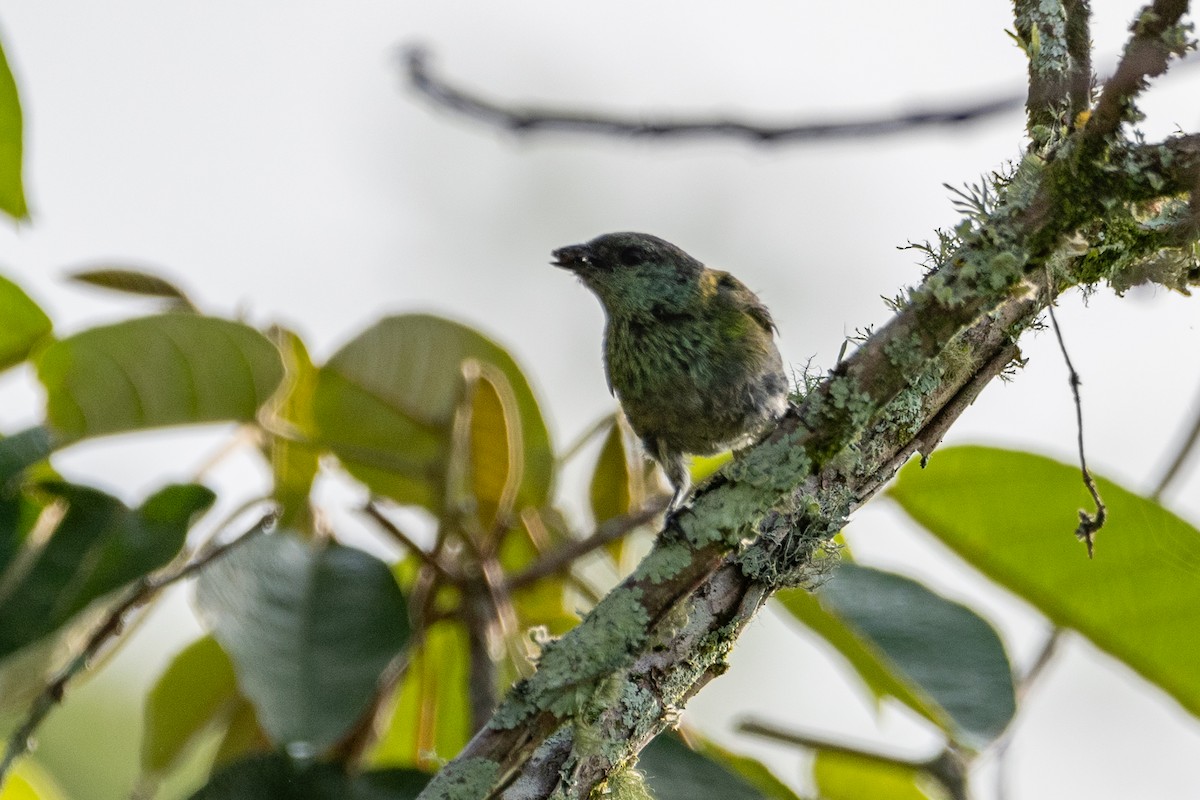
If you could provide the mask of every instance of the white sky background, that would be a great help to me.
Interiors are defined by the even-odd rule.
[[[916,254],[895,248],[957,221],[943,182],[961,186],[1020,154],[1021,112],[970,125],[884,139],[771,147],[728,141],[656,143],[551,135],[520,139],[431,108],[401,87],[397,47],[417,40],[434,50],[433,68],[462,85],[514,101],[661,115],[720,111],[775,121],[869,115],[1022,92],[1026,62],[1002,30],[1013,27],[1009,2],[832,4],[775,1],[610,3],[160,2],[118,2],[7,3],[0,12],[0,32],[22,93],[27,125],[27,181],[34,220],[19,230],[0,224],[0,267],[36,296],[64,332],[145,311],[148,306],[66,284],[65,272],[99,262],[144,266],[177,280],[208,310],[294,326],[320,360],[384,313],[428,309],[473,324],[510,348],[536,385],[560,447],[612,406],[600,363],[601,314],[593,296],[548,262],[550,249],[614,230],[645,230],[672,240],[709,264],[732,270],[763,297],[777,318],[785,360],[832,367],[845,335],[889,316],[880,298],[920,279]],[[1010,765],[1010,797],[1179,797],[1200,795],[1194,760],[1200,727],[1170,700],[1079,640],[1073,640],[1023,708]],[[1089,461],[1093,469],[1143,491],[1152,487],[1197,398],[1198,302],[1159,290],[1064,298],[1060,319],[1083,382]],[[926,740],[902,712],[886,712],[878,728],[857,689],[839,685],[819,651],[785,633],[765,614],[735,653],[732,671],[695,699],[686,718],[741,750],[756,746],[783,778],[796,783],[799,760],[790,750],[727,736],[731,713],[917,748]],[[1022,341],[1030,365],[1011,384],[991,386],[946,441],[988,442],[1074,459],[1074,409],[1052,335]],[[994,612],[1017,663],[1026,664],[1042,633],[1029,613],[985,586],[910,527],[884,501],[858,515],[848,533],[859,557],[916,574],[946,593]],[[185,478],[213,451],[211,435],[142,441],[135,464],[123,447],[84,446],[55,460],[60,469],[132,499],[165,480]],[[1143,102],[1148,136],[1200,129],[1200,69],[1155,84]],[[1113,66],[1138,1],[1094,0],[1098,70]],[[29,399],[0,409],[4,431],[30,421],[35,403],[18,376],[0,380],[0,396]],[[1193,520],[1200,518],[1196,472],[1173,489],[1171,501]],[[978,797],[992,797],[991,777],[976,781]]]

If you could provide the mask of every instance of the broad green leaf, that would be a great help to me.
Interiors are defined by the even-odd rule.
[[[0,275],[0,344],[0,371],[26,359],[32,350],[51,333],[52,323],[42,309],[16,284]],[[0,120],[4,111],[0,108]]]
[[[158,276],[132,269],[111,267],[86,270],[74,273],[69,276],[72,280],[113,291],[168,300],[175,310],[190,311],[197,311],[196,307],[187,295],[172,283]]]
[[[195,742],[200,734],[230,714],[239,699],[232,663],[213,637],[205,635],[177,654],[151,689],[146,699],[141,754],[141,767],[144,772],[157,773],[169,770]]]
[[[12,480],[29,467],[48,457],[55,447],[55,438],[52,432],[44,426],[37,426],[0,439],[0,493],[11,488]]]
[[[215,774],[207,785],[191,796],[191,800],[246,800],[250,797],[277,800],[410,800],[418,795],[429,779],[429,775],[414,770],[400,769],[373,771],[351,776],[335,764],[296,764],[281,753],[253,757],[231,764]]]
[[[697,798],[720,798],[724,800],[797,800],[797,796],[776,778],[758,761],[734,754],[696,737],[697,749],[690,748],[678,735],[668,732],[658,736],[639,754],[638,769],[644,774],[655,800],[693,800]]]
[[[7,655],[59,628],[96,599],[167,564],[180,551],[193,518],[209,508],[216,497],[209,489],[196,485],[170,485],[149,498],[137,509],[130,509],[115,498],[93,489],[65,483],[44,483],[41,488],[64,502],[67,508],[46,542],[19,571],[6,570],[0,602],[0,656]]]
[[[866,755],[834,750],[819,750],[813,762],[813,776],[821,800],[946,800],[951,800],[945,789],[916,766],[891,761]]]
[[[17,87],[2,47],[0,45],[0,210],[19,220],[27,218],[28,212],[22,179],[23,161],[23,115]]]
[[[270,435],[265,446],[274,477],[274,495],[280,510],[279,526],[306,532],[312,532],[310,495],[319,467],[319,453],[315,447],[302,440],[306,431],[312,431],[312,401],[318,374],[301,339],[293,332],[275,327],[269,333],[285,360],[286,390],[276,394],[276,403],[271,410],[271,424],[267,426]]]
[[[421,646],[412,653],[402,681],[394,694],[392,717],[370,760],[373,765],[416,767],[426,769],[438,769],[440,759],[449,759],[460,751],[472,734],[468,694],[468,648],[466,632],[460,623],[447,620],[435,623],[428,628]]]
[[[594,468],[589,486],[589,499],[594,521],[598,525],[610,519],[628,513],[631,509],[630,469],[621,429],[615,418],[603,443]]]
[[[890,663],[895,671],[938,704],[954,723],[949,732],[954,739],[979,750],[1002,732],[1016,711],[1011,669],[1004,647],[992,626],[965,606],[941,597],[910,578],[845,562],[817,592],[822,604],[847,623]]]
[[[464,386],[463,366],[470,358],[501,370],[516,397],[525,456],[518,499],[520,505],[539,506],[549,497],[554,457],[539,406],[523,374],[506,351],[470,328],[431,315],[407,315],[385,318],[340,349],[320,371],[314,399],[315,435],[332,449],[348,471],[378,493],[402,503],[415,503],[440,510],[441,484],[451,453],[451,426]]]
[[[822,638],[842,655],[877,700],[886,696],[893,697],[940,727],[949,727],[951,723],[944,711],[907,681],[886,658],[884,654],[830,610],[824,607],[817,597],[805,589],[796,588],[779,591],[774,598],[787,613]]]
[[[169,314],[135,319],[85,331],[48,346],[37,359],[38,373],[48,392],[48,419],[52,428],[71,439],[161,426],[218,421],[253,421],[260,406],[270,397],[282,379],[283,371],[278,351],[264,336],[247,326],[220,319],[181,314]]]
[[[467,461],[470,493],[475,502],[477,517],[484,530],[491,531],[511,517],[525,462],[521,421],[515,395],[503,372],[493,366],[469,361],[467,367],[476,372],[471,381],[469,441]]]
[[[1072,628],[1170,694],[1193,715],[1200,715],[1200,683],[1196,679],[1196,632],[1200,626],[1200,531],[1154,502],[1099,477],[1095,479],[1108,509],[1108,522],[1097,535],[1095,560],[1090,560],[1073,534],[1078,522],[1077,509],[1091,507],[1077,467],[1032,454],[981,447],[940,448],[924,471],[913,465],[904,468],[889,493],[909,515],[978,570],[1035,606],[1059,627]]]
[[[318,754],[340,739],[368,708],[382,672],[406,644],[409,632],[406,603],[387,565],[365,552],[330,542],[306,542],[286,532],[257,536],[205,570],[197,584],[197,603],[202,616],[233,661],[241,692],[254,703],[262,726],[275,742],[297,752]]]
[[[68,796],[58,785],[47,771],[43,769],[32,759],[26,758],[18,761],[0,788],[0,800],[68,800]]]
[[[229,721],[213,760],[214,766],[222,766],[255,754],[269,752],[274,749],[258,720],[256,711],[252,703],[239,694],[229,714]]]

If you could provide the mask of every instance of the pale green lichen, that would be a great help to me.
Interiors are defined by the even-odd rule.
[[[522,683],[525,701],[538,709],[549,710],[564,716],[581,706],[596,689],[596,682],[630,664],[631,656],[645,639],[649,616],[641,601],[642,593],[640,589],[617,588],[592,610],[578,626],[562,638],[547,645],[540,659],[538,673]]]
[[[478,758],[451,761],[437,774],[420,794],[421,800],[476,800],[488,796],[498,773],[499,764],[488,759]]]
[[[753,535],[754,524],[771,506],[776,498],[775,493],[763,490],[745,483],[730,483],[720,490],[706,494],[699,498],[691,512],[683,514],[678,519],[678,526],[691,545],[697,549],[713,544],[721,544],[732,547],[737,546],[746,538]]]
[[[694,551],[684,541],[662,542],[640,562],[635,573],[636,578],[645,578],[656,584],[672,579],[691,562]]]
[[[781,436],[776,439],[770,439],[756,446],[753,451],[743,458],[736,457],[724,470],[724,474],[733,482],[746,484],[778,494],[791,490],[811,473],[812,463],[807,451],[798,442],[797,433],[789,436]]]

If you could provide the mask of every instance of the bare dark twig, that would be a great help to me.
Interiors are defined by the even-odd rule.
[[[1105,524],[1107,514],[1106,507],[1100,495],[1086,463],[1083,427],[1082,406],[1079,388],[1081,380],[1071,361],[1055,312],[1055,304],[1052,298],[1047,304],[1049,314],[1053,329],[1067,368],[1076,412],[1078,453],[1082,479],[1096,506],[1096,511],[1094,515],[1081,509],[1078,511],[1080,523],[1075,532],[1076,537],[1086,543],[1089,558],[1094,558],[1094,536]],[[1053,288],[1049,285],[1052,279],[1048,267],[1046,273],[1049,296],[1054,297]]]
[[[640,525],[646,524],[662,513],[666,506],[667,495],[660,495],[650,499],[644,508],[611,519],[601,524],[591,535],[563,546],[551,552],[508,580],[507,585],[510,589],[523,587],[542,578],[565,570],[581,557],[614,541]]]
[[[882,752],[869,746],[829,740],[820,736],[777,726],[770,723],[754,720],[747,720],[738,724],[737,728],[740,732],[811,750],[832,752],[856,756],[918,770],[930,776],[940,784],[954,800],[967,800],[966,767],[963,757],[947,747],[928,759],[916,759]]]
[[[917,109],[894,115],[863,118],[856,120],[805,121],[779,125],[761,124],[733,118],[658,119],[601,115],[593,112],[569,111],[531,106],[514,108],[457,87],[431,72],[428,51],[418,47],[409,47],[403,53],[407,79],[411,86],[435,104],[486,124],[518,134],[541,132],[568,132],[644,138],[740,138],[763,144],[845,138],[868,138],[889,135],[914,129],[956,125],[1009,112],[1022,107],[1023,99],[1019,94],[996,97],[977,103],[942,109]]]
[[[1178,448],[1171,462],[1159,480],[1151,497],[1157,501],[1176,478],[1200,440],[1200,398],[1198,398],[1195,414],[1189,431]]]
[[[207,546],[185,564],[171,571],[143,578],[132,585],[88,637],[81,651],[62,668],[35,699],[25,720],[11,735],[3,758],[0,762],[0,786],[15,761],[29,750],[33,735],[49,713],[64,697],[67,685],[75,676],[84,671],[104,646],[124,629],[126,614],[145,604],[165,588],[192,575],[238,546],[270,528],[275,518],[274,510],[261,518],[255,525],[239,536],[225,543]]]

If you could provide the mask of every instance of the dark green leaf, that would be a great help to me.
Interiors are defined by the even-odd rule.
[[[464,387],[463,366],[470,358],[502,370],[517,399],[525,457],[518,499],[520,505],[541,505],[549,495],[554,456],[538,405],[523,374],[509,355],[496,344],[467,327],[430,315],[408,315],[386,318],[348,343],[320,370],[313,407],[317,438],[336,452],[346,469],[376,492],[400,502],[438,507],[450,456],[452,421]]]
[[[224,320],[180,313],[147,317],[87,330],[46,347],[38,359],[38,373],[48,392],[48,419],[53,428],[70,439],[161,426],[218,421],[253,421],[260,406],[271,396],[284,375],[279,353],[267,339],[250,327]]]
[[[1010,665],[1001,641],[992,626],[966,607],[939,596],[914,580],[892,573],[844,562],[817,592],[822,602],[883,654],[898,671],[945,710],[954,723],[953,738],[979,750],[1003,731],[1015,712],[1015,699]]]
[[[17,87],[2,47],[0,45],[0,209],[18,220],[28,218],[28,212],[22,179],[23,159],[23,115]]]
[[[658,736],[640,753],[638,767],[657,800],[693,800],[697,798],[720,798],[724,800],[795,800],[796,796],[757,762],[730,754],[712,745],[704,744],[702,753],[689,748],[677,734],[667,732]]]
[[[366,710],[376,690],[380,675],[405,645],[409,634],[406,603],[387,565],[367,553],[330,542],[307,542],[284,532],[256,537],[209,567],[198,580],[197,599],[199,611],[233,661],[242,693],[254,703],[262,726],[275,742],[298,752],[317,754],[335,743]]]
[[[142,771],[149,773],[162,772],[172,767],[203,731],[233,711],[238,695],[232,663],[215,639],[206,635],[176,655],[146,697],[141,755]]]
[[[0,439],[0,494],[11,487],[11,482],[29,467],[48,457],[55,447],[54,437],[50,430],[44,426],[37,426]]]
[[[834,750],[822,750],[817,752],[813,767],[814,780],[822,800],[940,800],[949,800],[949,796],[939,784],[917,767],[880,758]]]
[[[216,496],[207,488],[196,485],[171,485],[159,491],[138,509],[129,509],[117,499],[91,488],[63,483],[47,483],[41,487],[66,503],[66,511],[43,548],[31,556],[32,561],[0,598],[0,656],[6,655],[57,629],[94,600],[168,563],[180,551],[193,518],[210,507]]]
[[[802,588],[781,590],[773,599],[792,617],[821,637],[844,657],[876,699],[888,696],[895,698],[940,727],[947,728],[952,724],[945,712],[906,679],[879,649],[875,647],[841,618],[823,606],[816,596]]]
[[[172,301],[172,305],[179,310],[196,311],[196,307],[184,292],[170,282],[160,277],[136,270],[121,268],[97,268],[74,273],[69,276],[72,280],[98,287],[124,293],[159,298]]]
[[[914,519],[981,572],[1035,606],[1058,626],[1074,629],[1173,696],[1191,713],[1200,716],[1200,683],[1196,679],[1195,633],[1200,627],[1200,531],[1157,504],[1097,476],[1096,482],[1108,508],[1108,522],[1097,535],[1095,560],[1089,560],[1073,533],[1078,523],[1077,508],[1092,508],[1077,467],[1032,454],[979,447],[940,448],[924,472],[914,465],[904,468],[890,494]]]
[[[0,371],[26,359],[32,350],[51,333],[52,327],[51,321],[38,305],[17,285],[0,275],[0,344]],[[0,108],[0,119],[4,113]]]
[[[191,800],[388,800],[413,800],[430,780],[427,774],[413,770],[399,769],[373,771],[350,777],[341,768],[331,764],[297,765],[281,753],[254,757],[234,763],[217,773],[206,786],[193,795]]]

